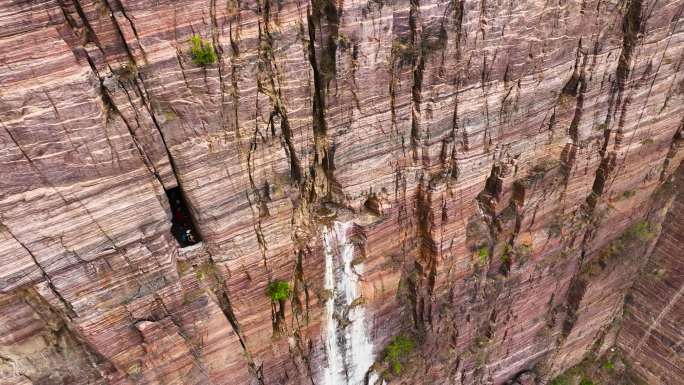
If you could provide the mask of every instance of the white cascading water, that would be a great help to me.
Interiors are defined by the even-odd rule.
[[[359,276],[363,271],[363,264],[352,265],[353,255],[353,246],[347,236],[347,232],[352,226],[352,222],[334,222],[332,229],[324,228],[323,233],[325,245],[325,288],[331,294],[326,302],[325,341],[325,346],[327,357],[327,363],[324,369],[324,385],[360,385],[365,384],[365,376],[374,361],[373,346],[368,335],[365,320],[365,309],[360,305],[351,306],[354,301],[359,298],[358,286]],[[344,320],[346,312],[346,327],[340,324],[339,320]]]

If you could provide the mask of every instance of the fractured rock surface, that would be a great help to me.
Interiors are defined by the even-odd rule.
[[[324,247],[320,228],[336,216],[352,222],[356,257],[364,266],[359,288],[378,362],[375,369],[394,384],[503,384],[532,369],[542,382],[616,343],[650,384],[684,384],[681,357],[682,325],[681,260],[681,200],[666,190],[684,156],[684,0],[545,1],[496,2],[456,0],[333,1],[62,0],[0,1],[0,377],[0,384],[320,384],[326,358],[322,323],[328,294],[324,286]],[[171,234],[171,211],[165,190],[180,187],[201,243],[182,249]],[[385,368],[381,351],[392,336],[411,333],[419,343],[399,375]],[[197,34],[216,48],[218,62],[204,66],[192,63],[189,38]],[[287,301],[273,301],[264,294],[269,282],[288,280],[294,293]]]

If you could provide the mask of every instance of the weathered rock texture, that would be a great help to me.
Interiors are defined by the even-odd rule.
[[[665,186],[681,162],[684,119],[684,0],[612,0],[495,2],[455,0],[284,1],[112,0],[0,0],[0,384],[319,384],[325,357],[321,327],[325,299],[321,227],[334,215],[353,220],[357,251],[365,266],[361,289],[379,362],[375,369],[394,384],[500,384],[532,368],[541,382],[618,342],[650,384],[682,384],[682,198],[674,203],[659,238],[661,222],[672,201]],[[181,250],[169,231],[171,215],[164,189],[181,187],[203,244]],[[419,342],[399,377],[384,368],[381,350],[390,337],[403,332]],[[195,33],[214,43],[219,61],[204,67],[191,62],[188,39]],[[295,289],[290,300],[272,304],[264,292],[268,282],[287,279]]]
[[[618,343],[637,375],[647,383],[680,383],[684,377],[684,357],[682,353],[683,343],[681,326],[684,322],[684,260],[682,253],[684,242],[684,172],[680,172],[673,188],[678,189],[678,194],[672,207],[663,224],[662,232],[657,244],[641,275],[637,279],[627,297]]]

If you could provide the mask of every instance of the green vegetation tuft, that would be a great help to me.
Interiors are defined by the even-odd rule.
[[[205,66],[216,62],[217,58],[216,52],[212,43],[202,40],[199,35],[193,35],[190,40],[191,44],[191,54],[193,61],[196,65],[200,65]]]
[[[653,238],[656,234],[655,230],[656,226],[647,221],[642,221],[632,226],[626,231],[626,235],[630,238],[634,239],[638,239],[642,241],[647,241]]]
[[[401,373],[402,367],[401,361],[405,359],[408,354],[415,348],[415,342],[409,337],[399,335],[394,337],[393,338],[386,348],[384,361],[390,365],[395,375],[399,375]]]
[[[564,374],[562,374],[552,380],[549,384],[550,385],[572,385],[572,383],[571,379],[568,375]]]
[[[622,193],[622,197],[623,199],[627,199],[632,197],[636,195],[636,192],[633,190],[627,190]]]
[[[604,369],[608,370],[612,370],[614,369],[614,365],[612,361],[608,360],[609,361],[604,362],[603,367]]]
[[[277,280],[268,284],[266,291],[266,295],[271,298],[272,302],[277,302],[282,301],[290,297],[291,291],[290,285],[287,281]]]
[[[513,248],[508,244],[506,244],[503,252],[500,256],[499,258],[501,262],[505,264],[509,264],[511,261],[511,255],[513,252]]]
[[[590,379],[586,377],[585,377],[580,381],[580,385],[595,385],[595,383]]]
[[[489,250],[487,246],[483,246],[479,248],[477,254],[479,258],[480,264],[486,264],[487,261],[489,256]]]

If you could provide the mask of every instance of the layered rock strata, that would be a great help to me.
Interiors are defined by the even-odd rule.
[[[680,171],[678,179],[669,187],[679,192],[664,222],[660,238],[642,272],[627,295],[623,318],[617,342],[627,361],[631,363],[631,368],[641,380],[647,383],[678,383],[684,376],[684,358],[681,353],[682,349],[681,327],[684,313],[682,297],[684,293],[684,258],[682,258],[683,233],[681,228],[684,221],[684,172]]]
[[[0,340],[0,381],[4,384],[84,383],[89,384],[322,384],[326,365],[324,253],[321,225],[336,219],[350,223],[355,258],[365,266],[358,287],[377,361],[373,371],[391,383],[501,384],[533,368],[542,382],[615,343],[616,321],[626,320],[616,343],[629,346],[645,378],[655,384],[681,384],[675,368],[681,332],[666,317],[681,317],[681,293],[668,284],[644,281],[640,268],[675,271],[683,253],[676,243],[679,202],[659,229],[670,201],[660,193],[681,162],[684,107],[684,1],[573,1],[560,3],[414,0],[341,2],[313,1],[0,0]],[[170,233],[171,213],[165,190],[180,187],[202,244],[182,249]],[[417,345],[399,374],[387,367],[381,348],[396,335],[410,335]],[[188,51],[194,34],[213,44],[219,60],[206,66],[195,65]],[[294,291],[288,301],[273,301],[264,293],[270,281],[287,280]],[[640,255],[620,260],[613,246],[621,239]],[[642,312],[663,314],[652,320],[639,316]],[[622,315],[624,296],[633,287]]]

